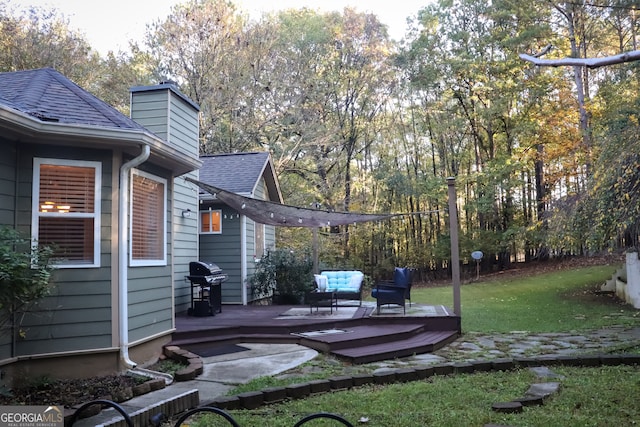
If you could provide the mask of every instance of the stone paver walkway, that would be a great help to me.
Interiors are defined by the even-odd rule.
[[[430,369],[435,374],[494,369],[500,370],[516,368],[516,360],[543,356],[562,358],[565,363],[573,359],[580,360],[582,356],[632,353],[626,363],[638,364],[640,343],[640,327],[632,328],[616,327],[592,331],[569,333],[546,333],[534,334],[518,331],[500,334],[467,333],[454,342],[433,353],[415,355],[411,357],[359,365],[347,365],[330,356],[305,356],[299,365],[283,372],[282,365],[277,370],[265,356],[255,358],[255,367],[249,369],[245,358],[236,361],[244,366],[245,371],[260,375],[258,367],[271,366],[272,375],[279,378],[290,378],[295,385],[242,394],[235,396],[224,396],[234,384],[247,382],[250,378],[222,378],[236,370],[225,366],[229,358],[238,359],[237,355],[211,357],[206,360],[204,374],[194,380],[176,383],[164,389],[135,398],[123,404],[128,413],[136,413],[141,418],[152,416],[177,395],[181,396],[199,390],[195,397],[199,403],[227,409],[247,408],[253,409],[276,398],[281,399],[287,397],[301,398],[309,394],[347,388],[369,382],[386,383],[396,381],[413,381],[425,376]],[[94,426],[100,418],[100,424],[110,425],[119,423],[111,410],[105,410],[100,415],[78,421],[77,426]],[[319,373],[330,378],[303,383],[296,383],[295,379],[311,373]],[[283,353],[279,345],[265,345],[291,360],[291,353]],[[316,352],[300,347],[299,351]],[[594,356],[598,359],[604,356]]]
[[[599,330],[563,333],[532,333],[520,331],[490,334],[468,333],[434,353],[420,354],[396,360],[389,360],[362,365],[343,366],[342,374],[356,374],[366,372],[380,372],[393,369],[414,368],[437,364],[538,356],[571,356],[630,352],[637,353],[640,346],[640,328],[613,327]],[[292,377],[322,370],[327,364],[334,364],[334,368],[339,370],[340,362],[320,358],[307,364],[299,370],[295,369],[281,376]]]
[[[529,357],[542,355],[561,356],[567,356],[579,354],[587,354],[617,352],[624,352],[628,349],[640,346],[640,328],[610,328],[584,332],[564,333],[541,333],[533,334],[525,332],[515,332],[491,335],[474,333],[464,334],[461,338],[433,354],[442,358],[446,361],[456,361],[473,359]]]

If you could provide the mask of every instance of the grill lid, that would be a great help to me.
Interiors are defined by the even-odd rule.
[[[200,261],[194,261],[189,263],[189,271],[191,276],[205,276],[218,275],[222,274],[222,270],[215,264],[211,263],[207,263]]]

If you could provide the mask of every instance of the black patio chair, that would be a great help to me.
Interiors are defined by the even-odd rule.
[[[406,314],[406,310],[405,301],[408,300],[411,307],[411,289],[413,277],[413,270],[409,268],[404,268],[396,267],[394,270],[394,277],[393,281],[383,281],[376,284],[372,291],[372,297],[376,299],[377,311],[379,315],[381,306],[393,304],[398,305],[403,307],[403,313]]]

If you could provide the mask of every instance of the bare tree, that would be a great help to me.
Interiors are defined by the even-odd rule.
[[[521,54],[518,56],[523,60],[528,61],[538,66],[548,66],[552,67],[569,66],[574,66],[591,68],[591,69],[600,67],[635,61],[640,59],[640,50],[635,50],[633,51],[625,52],[621,54],[599,58],[573,58],[551,59],[543,59],[535,55]]]

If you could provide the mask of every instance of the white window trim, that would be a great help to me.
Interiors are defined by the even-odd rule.
[[[167,180],[161,177],[147,173],[138,169],[134,169],[130,172],[132,174],[129,185],[129,196],[130,200],[129,207],[129,219],[128,223],[129,229],[129,263],[131,267],[152,266],[167,266],[167,184]],[[158,182],[163,184],[164,192],[163,196],[162,235],[162,244],[163,252],[162,259],[154,260],[138,260],[133,258],[132,230],[133,212],[133,175],[138,175]]]
[[[223,227],[222,218],[223,220],[222,213],[222,209],[214,209],[208,208],[210,209],[201,210],[199,211],[198,220],[198,224],[199,234],[206,235],[211,235],[222,234]],[[214,212],[218,212],[220,220],[220,231],[210,231],[206,232],[202,231],[202,222],[201,224],[202,217],[202,213],[212,213]],[[213,226],[210,220],[209,229],[212,230]],[[210,214],[210,219],[213,217]]]
[[[55,264],[57,268],[61,269],[74,268],[93,268],[100,267],[100,247],[101,209],[102,165],[100,162],[90,161],[83,161],[52,158],[39,158],[35,157],[34,164],[32,190],[32,219],[31,223],[32,237],[34,242],[38,241],[39,233],[39,217],[56,217],[60,216],[80,218],[94,218],[94,233],[93,262],[89,264],[85,263],[79,264],[69,263],[63,261]],[[39,204],[40,194],[40,165],[68,166],[85,167],[94,168],[95,172],[94,205],[95,208],[93,213],[74,213],[40,212]]]

